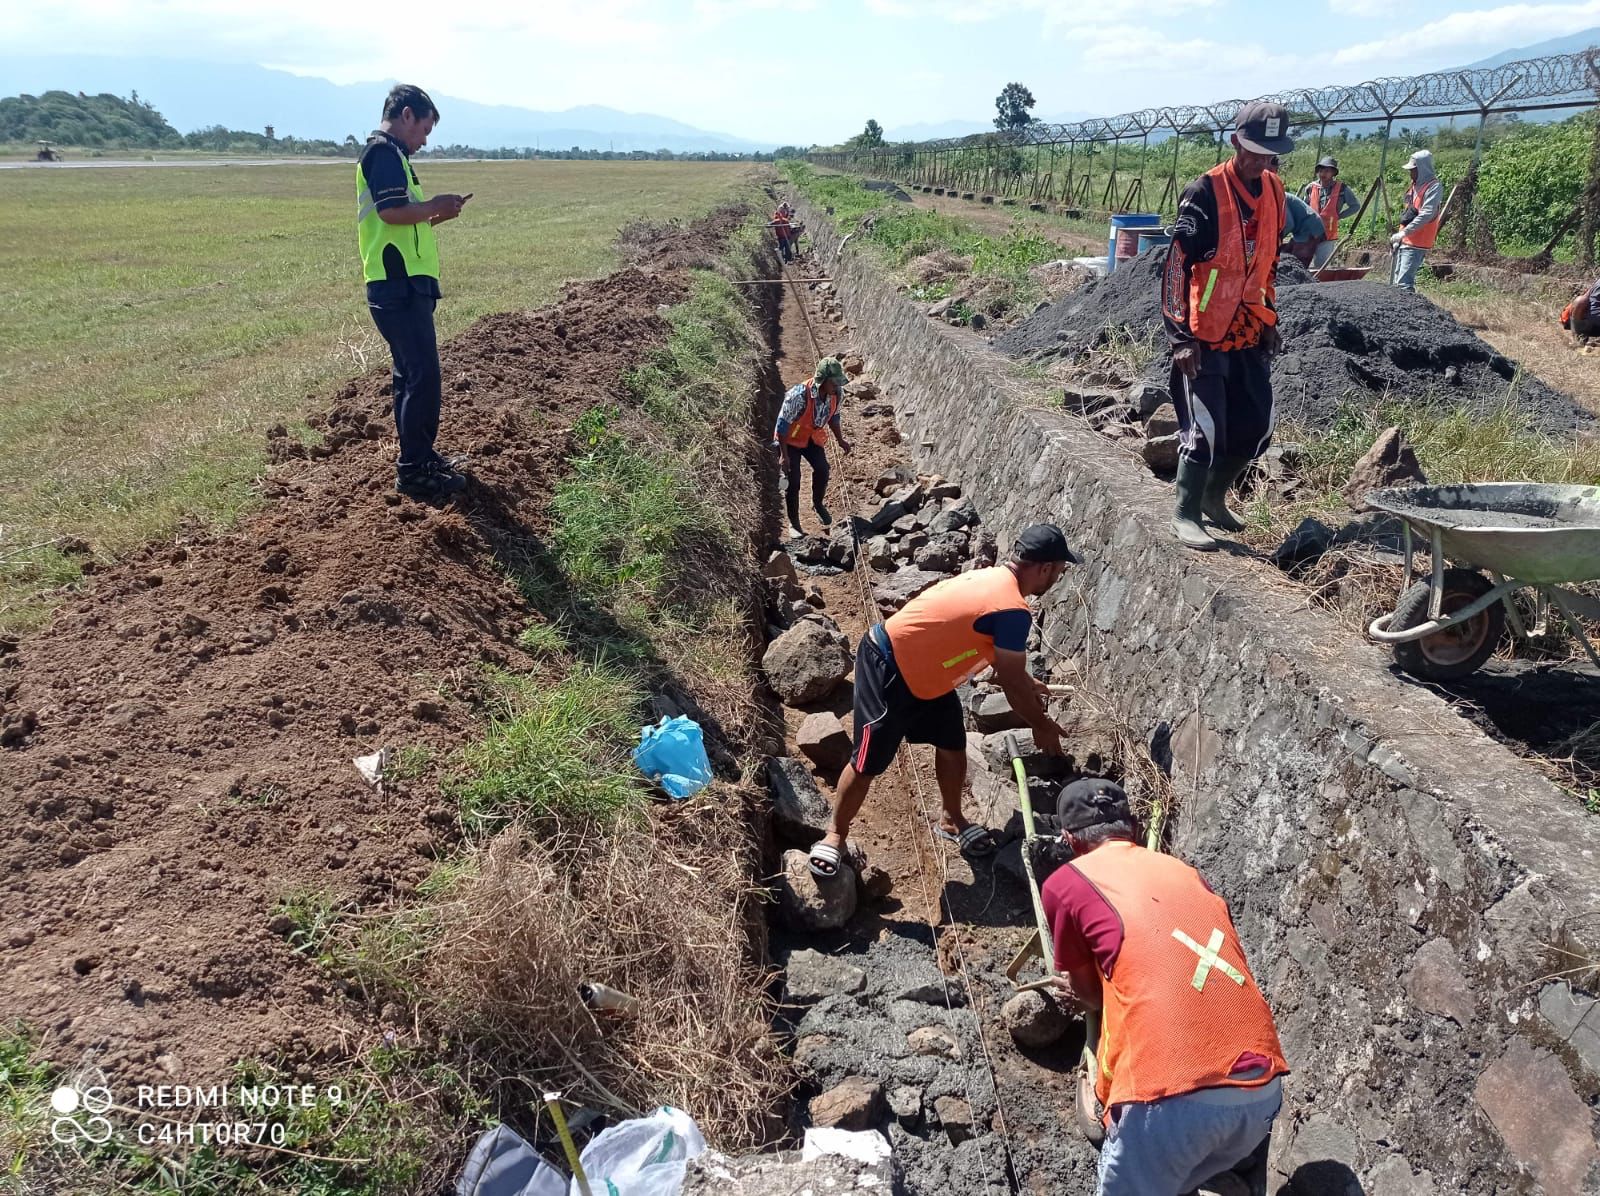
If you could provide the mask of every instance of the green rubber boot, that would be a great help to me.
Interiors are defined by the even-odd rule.
[[[1186,457],[1180,457],[1176,479],[1177,506],[1172,526],[1175,536],[1184,546],[1198,550],[1212,550],[1217,544],[1201,524],[1204,490],[1208,472],[1206,467]]]
[[[1232,533],[1244,531],[1247,525],[1228,509],[1226,499],[1230,489],[1249,467],[1253,460],[1249,458],[1216,458],[1207,472],[1202,495],[1201,509],[1203,516],[1219,529]]]

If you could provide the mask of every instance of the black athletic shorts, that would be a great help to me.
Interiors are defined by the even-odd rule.
[[[966,745],[964,721],[959,699],[954,691],[933,699],[919,699],[910,692],[895,663],[886,633],[880,623],[869,630],[858,645],[854,677],[854,744],[851,763],[858,775],[877,776],[886,770],[902,742],[929,744],[942,749],[964,752]]]

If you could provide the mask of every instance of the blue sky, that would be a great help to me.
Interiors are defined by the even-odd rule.
[[[150,54],[259,63],[346,83],[400,77],[467,99],[556,110],[589,103],[663,114],[705,128],[761,140],[833,142],[858,131],[869,116],[891,129],[912,123],[992,117],[994,95],[1011,79],[1028,84],[1037,98],[1036,115],[1121,112],[1132,108],[1248,96],[1291,86],[1350,82],[1458,65],[1510,48],[1600,25],[1600,1],[1516,4],[1373,0],[1148,0],[1140,6],[1053,0],[527,0],[275,0],[46,0],[17,7],[7,19],[7,51]]]

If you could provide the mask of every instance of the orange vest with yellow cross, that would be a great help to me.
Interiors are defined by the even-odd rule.
[[[1095,1092],[1107,1111],[1121,1103],[1151,1101],[1213,1087],[1259,1085],[1288,1070],[1270,1010],[1251,975],[1224,901],[1210,890],[1195,870],[1174,857],[1126,842],[1112,840],[1067,863],[1088,880],[1118,915],[1124,933],[1110,975],[1102,977],[1103,1011]],[[1242,1065],[1265,1064],[1242,1079],[1231,1074]]]
[[[1216,251],[1211,260],[1194,263],[1191,269],[1188,317],[1189,330],[1203,343],[1217,345],[1225,339],[1241,306],[1247,307],[1262,325],[1270,327],[1278,321],[1269,301],[1284,221],[1284,192],[1280,178],[1269,171],[1261,175],[1261,196],[1252,198],[1238,179],[1232,158],[1206,173],[1212,178],[1217,210],[1218,232]],[[1256,222],[1254,241],[1245,241],[1245,222],[1253,217]]]
[[[898,669],[912,695],[923,700],[945,695],[994,662],[994,639],[974,630],[975,620],[998,611],[1028,609],[1014,573],[1004,566],[973,570],[933,586],[886,621],[885,627]]]

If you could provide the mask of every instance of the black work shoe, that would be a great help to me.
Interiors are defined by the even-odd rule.
[[[833,520],[831,513],[826,506],[817,503],[814,507],[814,511],[822,525],[825,529],[831,527]]]
[[[439,461],[430,461],[421,466],[397,469],[396,490],[414,499],[427,500],[448,497],[465,489],[468,480],[466,475]]]

